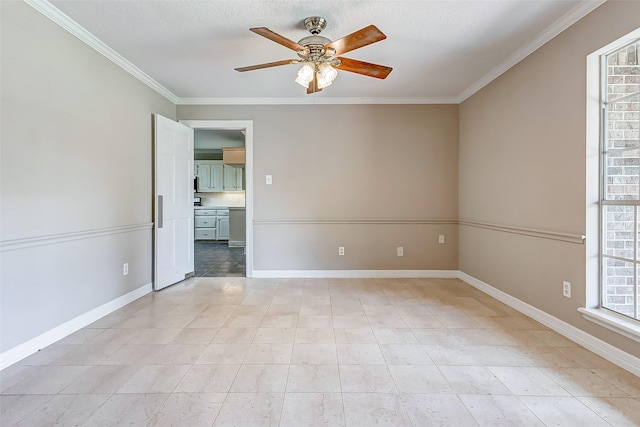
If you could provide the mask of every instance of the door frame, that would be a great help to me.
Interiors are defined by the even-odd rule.
[[[246,227],[246,244],[245,248],[246,252],[246,278],[254,277],[253,272],[253,120],[179,120],[179,123],[183,124],[195,130],[236,130],[245,131],[245,150],[246,154],[245,167],[245,205]]]

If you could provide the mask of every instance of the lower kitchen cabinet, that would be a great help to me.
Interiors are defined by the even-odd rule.
[[[194,209],[194,240],[229,240],[229,213],[228,209]]]

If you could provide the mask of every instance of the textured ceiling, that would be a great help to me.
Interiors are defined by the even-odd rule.
[[[182,101],[193,98],[233,100],[285,99],[302,102],[317,102],[343,99],[398,100],[421,102],[459,102],[561,30],[600,4],[603,0],[589,1],[554,0],[536,1],[406,1],[398,0],[376,1],[308,1],[304,0],[260,1],[231,0],[227,1],[54,1],[50,3]],[[290,65],[241,73],[234,71],[235,67],[296,58],[295,52],[249,31],[250,27],[264,26],[294,41],[309,35],[301,22],[307,16],[322,16],[329,22],[322,34],[333,41],[372,23],[387,35],[387,39],[348,53],[346,57],[390,66],[395,69],[385,81],[342,71],[332,86],[317,94],[309,95],[294,81],[299,65]]]

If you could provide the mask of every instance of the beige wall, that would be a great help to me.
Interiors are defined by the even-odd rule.
[[[458,105],[298,105],[294,106],[178,106],[178,119],[233,119],[254,121],[254,196],[255,270],[378,270],[382,269],[435,270],[457,269],[457,227],[454,222],[457,217],[457,176]],[[396,257],[396,246],[404,246],[405,257]],[[267,186],[264,179],[267,174],[273,175],[273,185]],[[446,244],[438,244],[438,234],[446,234]],[[338,256],[338,246],[345,246],[345,256]],[[403,220],[415,220],[410,224],[398,224]]]
[[[637,28],[640,14],[640,2],[609,1],[534,53],[460,105],[459,192],[459,215],[461,219],[513,227],[571,234],[586,234],[587,239],[597,239],[597,230],[586,230],[586,56]],[[460,225],[460,270],[632,354],[640,355],[640,345],[587,321],[577,312],[577,308],[585,305],[586,271],[584,244],[567,242]],[[573,283],[573,295],[571,299],[562,298],[562,280]]]
[[[1,308],[0,353],[151,282],[151,253],[152,149],[152,113],[159,113],[175,119],[175,105],[152,90],[23,2],[1,1],[1,10],[1,196]],[[129,262],[129,276],[122,276],[122,265]]]

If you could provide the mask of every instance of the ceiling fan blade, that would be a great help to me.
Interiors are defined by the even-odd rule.
[[[311,94],[316,93],[322,91],[322,89],[318,87],[317,74],[318,73],[314,73],[313,78],[313,79],[309,84],[308,88],[307,89],[307,94]]]
[[[325,46],[325,48],[332,48],[336,50],[336,56],[365,46],[382,40],[386,39],[386,35],[379,30],[375,25],[370,25],[368,26],[348,35]]]
[[[281,60],[283,61],[278,61],[274,62],[266,63],[255,65],[245,67],[235,68],[236,71],[242,72],[249,71],[266,68],[274,67],[283,65],[287,65],[296,63],[299,61],[293,60]]]
[[[381,79],[385,79],[389,75],[393,68],[385,66],[347,58],[340,57],[341,65],[334,67],[340,70],[356,73]]]
[[[305,48],[297,43],[287,38],[276,33],[265,27],[258,27],[256,28],[250,28],[250,32],[251,31],[284,46],[294,51],[305,50]]]

